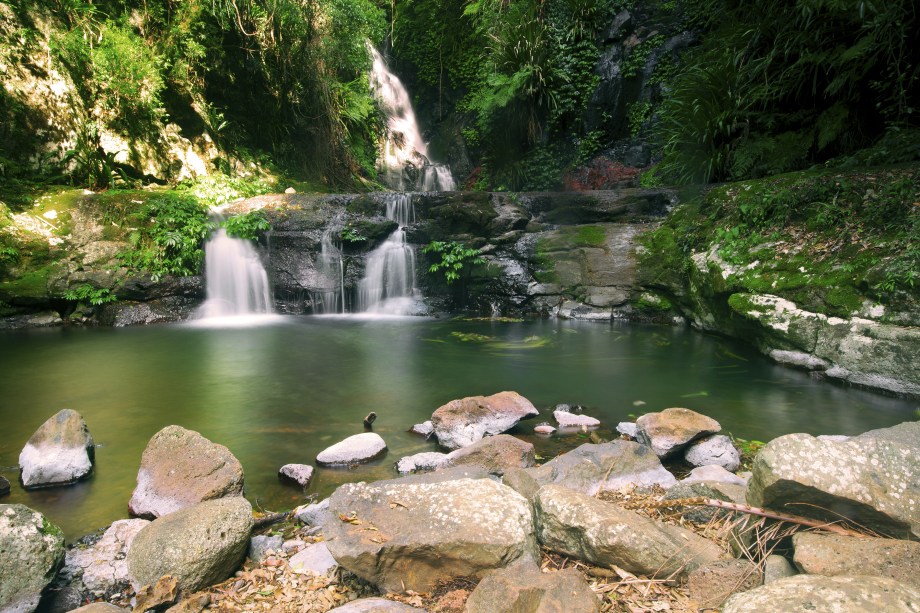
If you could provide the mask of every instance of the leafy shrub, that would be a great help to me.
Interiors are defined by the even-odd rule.
[[[468,247],[462,243],[454,241],[447,242],[441,241],[433,241],[423,248],[423,253],[441,257],[429,266],[429,272],[434,273],[441,272],[445,281],[449,285],[460,279],[462,271],[466,270],[468,275],[470,269],[474,266],[485,264],[485,260],[481,256],[479,250]]]
[[[107,288],[96,288],[88,284],[84,284],[75,289],[65,292],[64,297],[67,300],[77,302],[89,302],[90,304],[98,306],[103,304],[116,301],[117,297]]]
[[[257,240],[262,233],[270,229],[270,223],[262,211],[256,210],[248,213],[232,216],[225,220],[220,224],[226,231],[229,236],[249,240]]]

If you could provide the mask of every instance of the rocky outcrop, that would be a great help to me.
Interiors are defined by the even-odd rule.
[[[730,437],[719,434],[704,437],[690,444],[684,452],[684,457],[688,464],[698,467],[716,465],[733,472],[739,469],[741,457],[739,452],[734,446]]]
[[[19,461],[23,486],[27,489],[69,484],[88,477],[92,471],[95,454],[95,447],[93,439],[85,422],[80,414],[70,409],[63,409],[43,423],[31,437],[20,454]]]
[[[581,573],[574,569],[567,569],[556,572],[542,573],[538,567],[530,561],[488,573],[470,595],[464,608],[465,613],[532,613],[556,611],[574,613],[592,613],[600,610],[600,603]]]
[[[42,592],[53,578],[64,555],[64,536],[57,527],[47,521],[42,514],[20,504],[0,505],[0,610],[4,613],[31,613],[37,607]]]
[[[682,408],[671,408],[658,412],[644,414],[636,420],[636,437],[638,441],[650,447],[659,457],[664,458],[671,456],[682,450],[691,442],[707,435],[718,433],[721,429],[720,424],[713,419],[688,409]]]
[[[883,534],[903,538],[917,538],[920,534],[920,465],[916,460],[920,451],[920,422],[907,422],[891,428],[873,431],[844,441],[820,440],[806,434],[792,434],[777,438],[767,444],[756,457],[747,497],[752,505],[783,510],[787,504],[796,504],[796,513],[829,521],[837,521],[842,517]]]
[[[207,587],[232,575],[242,562],[249,544],[253,522],[251,505],[241,496],[207,501],[169,514],[153,521],[136,535],[127,556],[128,574],[135,589],[155,583],[164,575],[172,575],[177,579],[180,589],[191,592]]]
[[[607,443],[599,444],[586,444],[559,456],[539,467],[527,471],[536,482],[542,485],[557,484],[592,496],[602,490],[615,490],[634,485],[642,486],[657,485],[667,488],[677,483],[673,475],[662,466],[658,457],[647,447],[631,441],[618,440]]]
[[[604,567],[614,564],[632,573],[661,578],[686,574],[700,565],[716,561],[723,554],[715,544],[685,529],[657,522],[631,511],[558,485],[549,485],[541,488],[535,498],[534,504],[538,538],[546,548]]]
[[[827,577],[812,575],[799,575],[774,581],[761,587],[734,595],[724,604],[723,613],[761,613],[765,611],[833,611],[837,613],[864,613],[868,611],[887,611],[912,612],[920,610],[920,590],[890,579],[861,576],[839,577]]]
[[[383,455],[387,449],[385,441],[376,433],[368,432],[351,436],[335,444],[319,453],[316,459],[317,463],[323,466],[359,464],[371,461]]]
[[[794,564],[802,573],[829,576],[864,575],[891,578],[920,590],[920,543],[912,541],[865,537],[860,538],[835,535],[804,533],[793,535]]]
[[[450,449],[455,449],[468,446],[488,435],[500,434],[510,429],[521,420],[540,414],[531,402],[516,392],[501,392],[490,396],[474,396],[452,401],[438,408],[432,415],[431,423],[440,445]]]
[[[231,496],[241,496],[243,487],[243,470],[241,464],[226,447],[213,443],[196,432],[177,426],[167,426],[152,437],[143,453],[136,486],[129,503],[129,509],[134,515],[144,517],[159,517],[194,505],[202,501]]]
[[[61,575],[82,592],[88,592],[94,596],[101,596],[119,591],[129,585],[126,557],[135,537],[150,522],[142,519],[118,520],[106,530],[98,541],[88,546],[77,545],[67,551]]]
[[[482,576],[488,571],[505,566],[523,557],[536,556],[536,548],[530,504],[513,490],[488,479],[462,479],[436,483],[404,483],[410,479],[368,484],[362,483],[342,485],[330,498],[330,511],[335,519],[324,524],[324,537],[331,554],[340,565],[382,589],[401,592],[405,590],[428,591],[439,581],[464,576]]]

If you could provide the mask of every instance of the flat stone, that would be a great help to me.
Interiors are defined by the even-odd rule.
[[[455,449],[470,445],[487,435],[502,434],[520,421],[540,414],[531,402],[516,392],[506,391],[489,396],[474,396],[452,401],[438,408],[432,415],[431,421],[440,445],[449,449]]]
[[[66,552],[62,575],[76,578],[82,585],[82,591],[87,591],[98,596],[125,589],[129,584],[126,556],[137,534],[151,522],[143,519],[118,520],[109,526],[97,542],[87,548],[73,547]]]
[[[764,584],[768,584],[781,579],[797,575],[798,573],[793,565],[784,557],[779,555],[774,554],[768,556],[764,561]]]
[[[136,487],[129,503],[130,512],[137,516],[155,518],[195,505],[203,501],[221,498],[242,496],[244,475],[241,464],[226,447],[209,441],[197,432],[173,425],[161,430],[151,438],[142,456]]]
[[[482,580],[469,596],[464,609],[464,613],[487,613],[558,612],[586,613],[600,611],[599,601],[580,572],[571,568],[556,572],[542,573],[535,563],[529,561],[491,572]]]
[[[713,465],[694,468],[685,478],[680,481],[683,483],[706,482],[714,482],[728,484],[743,487],[747,486],[748,480],[741,476],[730,472],[721,466]]]
[[[722,613],[763,613],[767,611],[788,612],[822,612],[845,613],[894,612],[917,613],[920,609],[920,590],[887,578],[861,576],[839,577],[827,577],[815,575],[798,575],[777,580],[758,588],[732,596],[723,606]]]
[[[828,576],[861,575],[886,577],[920,589],[920,542],[880,538],[840,536],[801,532],[794,535],[793,540],[795,565],[802,573]]]
[[[93,439],[85,422],[80,414],[70,409],[63,409],[43,423],[31,437],[20,454],[19,461],[23,486],[27,489],[70,484],[89,476],[93,467],[95,448]]]
[[[344,465],[368,462],[383,455],[387,449],[385,441],[377,433],[367,432],[351,436],[319,453],[316,460],[319,465]]]
[[[492,474],[501,475],[509,468],[529,468],[535,465],[535,453],[533,444],[521,440],[507,434],[500,434],[493,436],[486,437],[470,445],[454,451],[447,455],[447,465],[452,466],[474,465],[482,467]]]
[[[382,598],[365,598],[355,600],[339,607],[330,610],[329,613],[424,613],[425,610],[418,608],[399,602]]]
[[[658,457],[648,447],[632,441],[617,440],[601,444],[586,444],[559,456],[539,467],[526,471],[541,485],[555,483],[592,496],[603,490],[619,490],[631,485],[643,486],[658,485],[666,489],[677,483],[673,475],[663,467]]]
[[[314,470],[312,466],[303,464],[285,464],[279,471],[279,476],[292,481],[304,488],[308,487],[314,476]]]
[[[693,441],[706,435],[718,433],[721,429],[720,424],[715,420],[694,411],[684,408],[669,408],[657,413],[648,413],[638,418],[636,422],[637,430],[637,440],[651,447],[656,454],[662,458],[668,457],[680,451]]]
[[[608,568],[613,564],[633,573],[661,578],[683,575],[701,565],[716,561],[723,553],[714,543],[688,530],[652,520],[635,512],[558,485],[548,485],[541,488],[535,497],[534,504],[539,542],[549,549]]]
[[[700,467],[712,465],[720,466],[728,471],[733,472],[740,468],[741,457],[739,452],[734,446],[730,437],[719,434],[704,437],[690,444],[684,452],[684,459],[693,466]]]
[[[247,557],[257,564],[267,557],[269,551],[277,552],[281,550],[283,543],[283,538],[279,536],[256,535],[251,538],[247,554]]]
[[[338,564],[331,554],[325,542],[319,542],[310,545],[294,555],[289,560],[289,566],[296,571],[303,571],[312,573],[318,575],[328,575],[338,567]]]
[[[561,428],[569,428],[596,427],[600,425],[600,421],[595,418],[586,415],[560,411],[554,411],[554,417]]]
[[[51,582],[64,555],[64,539],[60,529],[48,522],[43,515],[21,504],[0,504],[0,610],[4,613],[31,613],[37,607],[43,589]]]
[[[406,474],[418,471],[426,471],[433,470],[448,465],[448,454],[437,452],[424,452],[401,458],[397,463],[397,469],[399,473]]]
[[[716,561],[699,567],[688,574],[688,587],[691,598],[700,609],[717,609],[733,594],[749,590],[762,585],[762,575],[756,564],[746,559],[731,559]]]

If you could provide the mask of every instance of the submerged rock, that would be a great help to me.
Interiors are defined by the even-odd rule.
[[[440,407],[433,413],[431,421],[440,445],[452,449],[468,446],[488,435],[500,434],[510,429],[521,420],[538,415],[538,411],[531,402],[516,392],[505,391],[489,396],[474,396],[452,401]]]
[[[794,535],[793,540],[795,565],[802,573],[829,576],[860,575],[887,577],[920,589],[920,543],[913,541],[864,537],[852,537],[801,532]]]
[[[462,479],[436,483],[407,483],[411,478],[368,484],[362,483],[342,485],[330,498],[330,511],[335,519],[324,525],[324,537],[332,555],[341,566],[385,590],[401,592],[405,590],[428,591],[439,581],[468,576],[481,576],[490,570],[505,566],[522,557],[537,555],[530,504],[516,492],[489,479]]]
[[[4,613],[31,613],[38,605],[42,591],[52,580],[64,555],[64,539],[60,529],[48,522],[43,515],[23,505],[17,504],[10,505],[2,504],[0,508],[0,610]]]
[[[304,488],[308,487],[314,475],[314,470],[312,466],[301,464],[285,464],[279,471],[279,476],[283,478],[294,482]]]
[[[730,437],[718,434],[708,436],[690,444],[684,452],[684,457],[688,464],[698,467],[716,465],[720,466],[728,471],[733,472],[740,468],[741,457],[739,452],[734,446]]]
[[[97,542],[87,548],[75,547],[67,551],[62,575],[73,578],[82,591],[88,591],[95,595],[100,596],[110,592],[118,591],[128,586],[129,582],[126,556],[137,534],[151,522],[143,519],[118,520],[108,528]]]
[[[129,503],[130,512],[137,516],[155,518],[186,508],[203,501],[226,497],[242,496],[244,475],[241,464],[226,447],[212,442],[197,432],[173,425],[161,430],[151,438],[143,453],[135,490]]]
[[[715,420],[694,411],[684,408],[669,408],[660,412],[644,414],[636,420],[637,429],[636,436],[637,440],[651,447],[656,454],[662,458],[668,457],[682,450],[691,442],[706,435],[718,433],[721,429],[720,424]]]
[[[465,613],[528,613],[545,612],[590,613],[600,610],[600,603],[581,573],[572,568],[556,572],[543,573],[537,565],[529,561],[489,573],[470,594],[464,609]]]
[[[88,476],[92,472],[95,449],[93,439],[85,422],[80,414],[70,409],[63,409],[43,423],[28,441],[19,456],[19,461],[23,486],[27,489],[73,483]]]
[[[759,452],[755,460],[747,498],[755,506],[782,509],[789,503],[797,503],[796,513],[833,522],[843,517],[882,534],[902,538],[920,538],[920,439],[920,422],[907,422],[891,428],[872,431],[845,441],[819,440],[807,434],[791,434],[772,440]]]
[[[242,562],[250,542],[250,533],[253,523],[251,505],[242,496],[207,501],[159,518],[152,522],[137,534],[127,556],[129,578],[135,588],[154,583],[167,574],[177,577],[181,590],[192,592],[207,587],[232,575]]]
[[[723,606],[722,613],[762,613],[766,611],[800,612],[813,611],[832,611],[836,613],[865,613],[870,611],[913,612],[920,610],[920,590],[888,578],[861,576],[839,577],[827,577],[815,575],[798,575],[777,580],[761,587],[732,596]]]
[[[368,462],[384,454],[387,449],[385,441],[378,434],[369,432],[351,436],[329,447],[318,454],[316,460],[319,465],[344,465]]]

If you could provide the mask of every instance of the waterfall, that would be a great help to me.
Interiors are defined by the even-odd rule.
[[[405,227],[414,221],[414,209],[410,194],[386,194],[387,218],[397,222],[398,227],[383,243],[368,255],[364,277],[358,284],[359,311],[393,315],[407,315],[416,310],[417,293],[415,287],[415,253],[413,247],[406,242]]]
[[[409,94],[397,76],[390,72],[381,54],[368,43],[368,49],[373,61],[370,77],[371,88],[387,118],[387,134],[381,150],[379,168],[387,185],[399,191],[451,191],[455,189],[455,183],[447,166],[433,161],[429,157],[426,144],[422,139]]]
[[[228,236],[225,229],[219,228],[205,245],[205,264],[206,300],[198,311],[198,318],[209,318],[226,317],[272,313],[272,298],[267,274],[254,247],[249,241]]]
[[[344,275],[344,263],[341,250],[336,244],[333,237],[341,231],[341,226],[335,223],[331,223],[322,234],[320,255],[317,264],[317,268],[325,282],[324,290],[311,292],[313,301],[313,312],[317,314],[333,314],[345,312]]]

